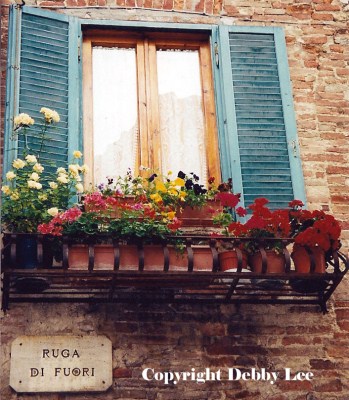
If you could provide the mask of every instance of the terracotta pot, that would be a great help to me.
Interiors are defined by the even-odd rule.
[[[143,247],[144,257],[144,271],[162,271],[164,268],[164,253],[162,245],[146,245]],[[104,244],[104,245],[94,245],[94,270],[114,270],[114,249],[112,245]],[[88,245],[73,245],[69,247],[69,253],[68,257],[69,269],[76,270],[88,270]],[[139,251],[136,245],[120,245],[120,253],[119,270],[139,270]],[[209,246],[192,246],[194,257],[194,270],[212,271],[213,259],[211,250]],[[168,246],[169,252],[169,271],[186,271],[188,268],[188,257],[185,249],[183,255],[176,251],[174,247]]]
[[[280,274],[285,272],[285,258],[283,254],[279,254],[272,250],[265,250],[267,259],[267,267],[266,274]],[[257,252],[250,256],[249,257],[249,263],[253,271],[257,273],[262,273],[262,257],[261,252]]]
[[[305,247],[295,244],[292,251],[291,256],[294,263],[296,272],[301,273],[311,273],[311,256]],[[313,246],[308,248],[313,257],[315,265],[314,271],[312,272],[319,273],[325,273],[326,269],[325,252],[321,247]]]
[[[231,269],[237,269],[238,267],[238,258],[236,250],[229,250],[219,253],[219,255],[220,271],[225,271]],[[246,252],[242,251],[242,268],[246,270],[247,264],[247,256]]]
[[[180,210],[177,214],[178,218],[182,221],[182,226],[187,227],[193,226],[208,227],[214,226],[213,221],[213,217],[215,213],[224,211],[222,207],[220,201],[212,200],[207,202],[203,207],[197,207],[193,208],[189,206],[187,206]]]

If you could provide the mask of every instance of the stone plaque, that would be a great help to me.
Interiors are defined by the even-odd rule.
[[[17,392],[62,392],[105,391],[112,385],[112,345],[110,340],[103,336],[22,336],[15,339],[12,344],[11,351],[10,386]]]

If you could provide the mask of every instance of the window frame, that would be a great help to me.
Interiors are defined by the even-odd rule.
[[[93,28],[83,30],[82,49],[83,122],[84,128],[83,134],[85,161],[91,168],[86,182],[94,182],[93,171],[93,107],[92,60],[92,48],[96,46],[135,48],[137,64],[138,120],[139,146],[138,157],[135,168],[137,172],[140,165],[146,166],[155,171],[162,171],[160,148],[160,121],[158,101],[156,62],[156,49],[184,49],[197,50],[199,54],[201,87],[202,95],[202,108],[205,128],[204,137],[206,148],[207,178],[211,176],[221,177],[218,137],[219,135],[217,122],[215,98],[214,77],[211,55],[210,33],[188,33],[177,30],[171,33],[154,30],[97,29]]]

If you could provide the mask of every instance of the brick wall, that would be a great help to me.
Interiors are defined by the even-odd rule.
[[[1,398],[5,400],[107,399],[194,400],[258,399],[279,400],[349,400],[349,288],[347,279],[337,290],[326,315],[321,315],[315,307],[245,305],[238,309],[231,306],[141,306],[101,306],[39,304],[35,305],[11,305],[10,311],[3,317]],[[185,22],[206,22],[249,25],[277,25],[285,28],[297,119],[297,123],[308,202],[311,208],[323,208],[332,212],[342,221],[344,242],[347,250],[349,238],[349,135],[347,127],[349,122],[349,37],[348,30],[349,8],[347,0],[286,1],[180,0],[78,0],[33,2],[29,0],[25,4],[59,8],[61,12],[71,13],[87,18],[107,18]],[[18,335],[63,334],[104,334],[113,341],[114,386],[104,394],[33,395],[17,396],[8,386],[10,344]],[[187,383],[167,387],[162,384],[146,383],[140,377],[141,369],[151,367],[161,371],[169,370],[184,371],[209,367],[223,370],[229,367],[281,369],[288,366],[294,370],[312,371],[315,378],[310,382],[297,383],[283,381],[273,385],[255,382],[228,382],[197,384]],[[5,5],[2,9],[2,44],[6,41],[6,21],[7,9]],[[7,51],[2,47],[1,77],[5,74],[4,59]],[[4,78],[0,84],[3,96]]]

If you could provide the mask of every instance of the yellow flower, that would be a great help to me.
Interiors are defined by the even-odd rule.
[[[44,114],[44,119],[45,117],[46,122],[50,123],[55,122],[59,122],[60,120],[59,114],[55,111],[45,107],[42,107],[40,111],[40,113]]]
[[[58,187],[57,183],[53,182],[49,182],[49,185],[51,189],[56,189]]]
[[[75,186],[75,187],[77,191],[77,193],[82,193],[84,189],[82,184],[81,183],[77,183]]]
[[[25,160],[29,163],[37,163],[37,158],[33,155],[27,155],[25,158]]]
[[[160,181],[156,181],[156,190],[160,192],[166,192],[167,190],[167,189],[163,182]]]
[[[67,184],[69,181],[67,175],[61,174],[57,179],[58,182],[63,184]]]
[[[33,170],[39,173],[42,173],[44,169],[44,168],[40,163],[36,163],[33,167]]]
[[[12,164],[13,167],[17,169],[22,169],[26,165],[25,161],[24,161],[20,159],[15,159]]]
[[[14,118],[14,123],[15,127],[26,126],[33,125],[35,121],[29,115],[25,113],[22,113],[15,117]]]
[[[174,211],[169,212],[167,214],[167,218],[171,220],[173,220],[175,218],[176,214],[176,212]]]
[[[187,196],[187,193],[183,191],[181,191],[179,195],[180,199],[180,200],[184,201],[186,196]]]
[[[62,173],[66,174],[66,172],[65,168],[61,167],[59,167],[56,172],[59,174],[63,174]]]
[[[76,158],[80,159],[82,157],[82,153],[79,151],[77,150],[73,152],[73,157]]]
[[[36,181],[38,181],[40,179],[39,175],[35,172],[34,172],[31,174],[29,179]]]
[[[181,178],[177,177],[173,182],[171,182],[173,185],[183,187],[185,185],[185,181]]]
[[[28,183],[28,187],[32,189],[36,189],[38,190],[42,189],[42,185],[39,183],[33,180],[28,180],[27,185]]]
[[[178,196],[178,194],[179,194],[177,189],[173,187],[171,187],[170,189],[169,187],[168,193],[173,196]]]
[[[157,203],[161,202],[162,201],[162,197],[157,193],[150,195],[150,198],[156,202]]]
[[[11,200],[15,201],[19,199],[19,195],[18,192],[14,192],[10,197]]]
[[[167,172],[167,175],[172,175],[173,172],[170,170]]]
[[[9,195],[11,192],[11,190],[9,186],[7,185],[3,185],[1,189],[2,191],[5,195]]]
[[[55,216],[59,213],[59,211],[57,207],[53,207],[49,209],[48,208],[47,213],[50,215],[54,217]]]
[[[8,171],[10,172],[7,172],[6,176],[7,180],[11,181],[12,180],[15,178],[16,178],[16,174],[12,171]]]

